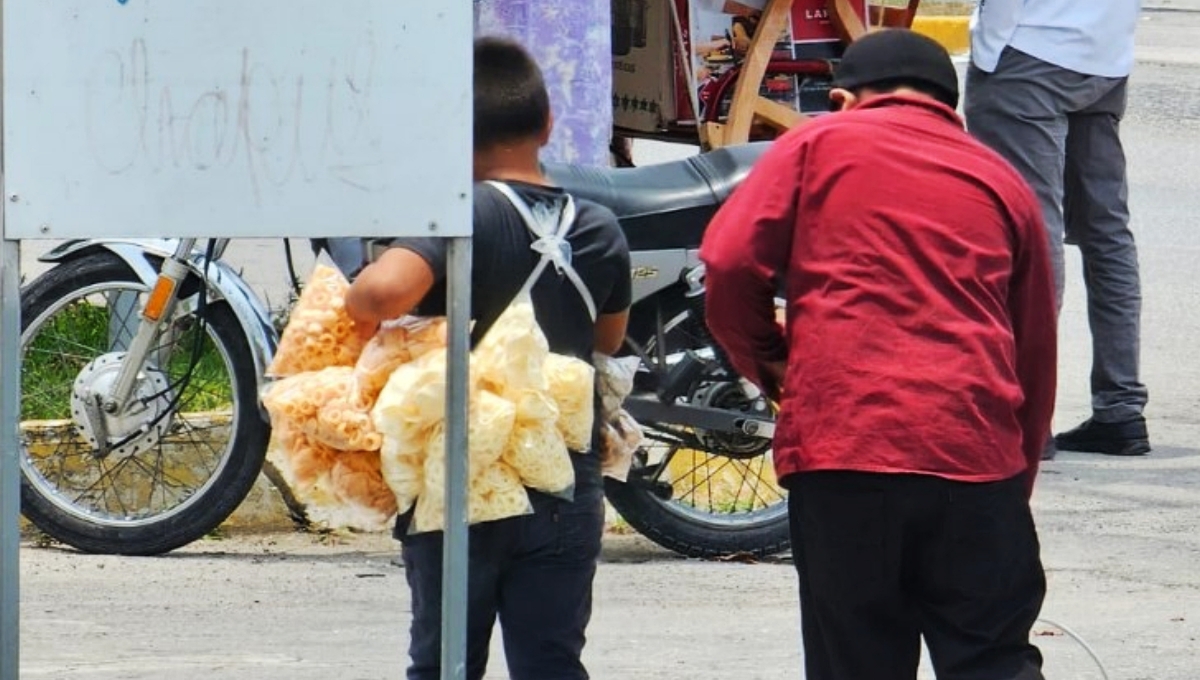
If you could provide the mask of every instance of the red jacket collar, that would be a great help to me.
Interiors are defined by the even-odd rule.
[[[954,109],[938,101],[925,97],[906,94],[888,94],[873,98],[851,110],[864,110],[898,106],[906,106],[920,108],[936,114],[952,122],[958,126],[963,128],[963,121]]]

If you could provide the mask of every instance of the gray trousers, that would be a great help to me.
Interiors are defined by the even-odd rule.
[[[967,74],[964,110],[968,128],[980,140],[1001,154],[1027,179],[1040,202],[1048,234],[1060,308],[1064,282],[1064,241],[1080,247],[1093,348],[1091,385],[1094,419],[1103,422],[1120,422],[1141,415],[1149,394],[1139,379],[1139,355],[1141,296],[1136,245],[1130,230],[1125,156],[1119,137],[1119,124],[1126,107],[1127,79],[1085,75],[1050,64],[1008,47],[993,74],[971,66]]]

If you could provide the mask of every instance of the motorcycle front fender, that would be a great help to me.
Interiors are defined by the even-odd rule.
[[[269,312],[243,278],[226,262],[217,259],[205,265],[205,254],[199,250],[194,250],[184,263],[199,278],[207,281],[212,298],[226,302],[234,313],[248,344],[255,366],[257,391],[261,393],[265,372],[277,347],[278,337],[272,324]],[[107,251],[121,258],[147,287],[153,287],[159,268],[156,261],[173,255],[177,241],[169,239],[82,239],[63,242],[38,258],[42,262],[61,264],[83,257],[97,251]]]

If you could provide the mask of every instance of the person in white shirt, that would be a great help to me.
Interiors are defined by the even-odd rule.
[[[1060,308],[1063,299],[1063,241],[1080,247],[1093,345],[1091,381],[1093,416],[1078,427],[1055,436],[1044,457],[1052,458],[1056,449],[1120,455],[1143,455],[1151,450],[1143,411],[1149,395],[1139,376],[1141,290],[1136,246],[1129,225],[1125,155],[1119,136],[1119,124],[1126,107],[1127,83],[1134,61],[1134,38],[1141,0],[981,0],[971,23],[971,60],[966,79],[964,111],[968,129],[1013,164],[1032,186],[1041,204],[1050,241]]]

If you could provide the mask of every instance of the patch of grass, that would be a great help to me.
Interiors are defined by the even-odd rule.
[[[62,308],[44,322],[25,349],[22,368],[22,421],[69,418],[73,383],[89,362],[110,349],[110,306],[83,299]],[[232,385],[225,362],[212,339],[194,322],[189,328],[179,330],[165,368],[167,381],[175,387],[189,367],[196,341],[200,338],[200,349],[187,390],[182,399],[182,408],[192,411],[217,410],[230,407],[232,400]]]
[[[86,362],[80,354],[88,348],[99,347],[107,343],[107,309],[79,302],[73,304],[46,320],[32,341],[25,349],[22,367],[22,419],[44,419],[60,417],[69,412],[69,401],[73,382]]]

